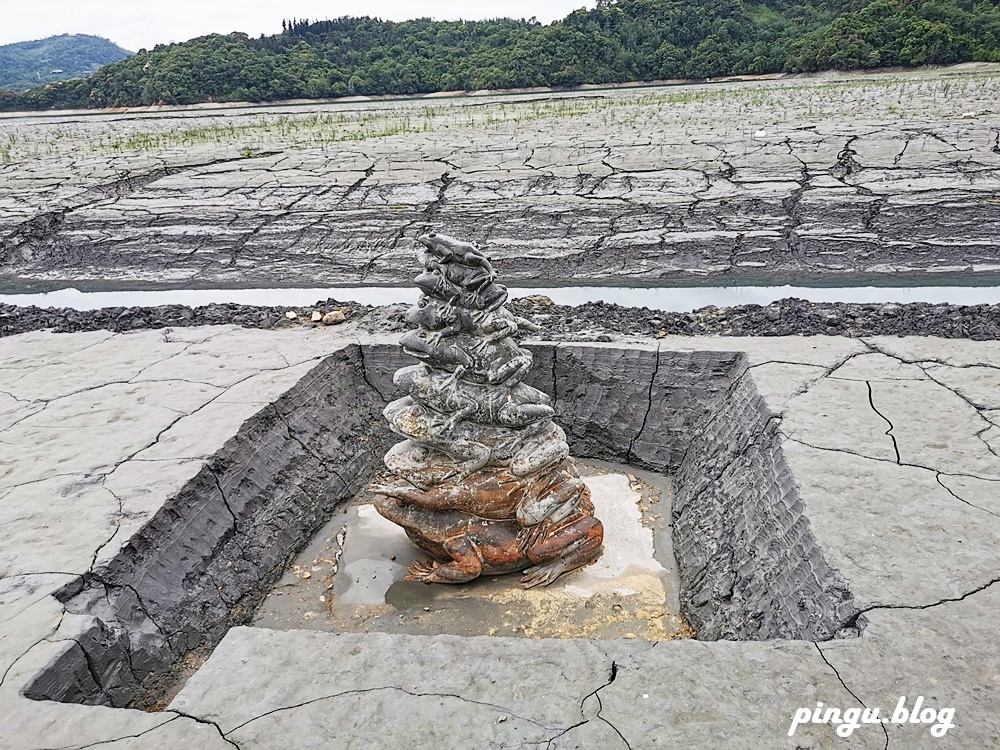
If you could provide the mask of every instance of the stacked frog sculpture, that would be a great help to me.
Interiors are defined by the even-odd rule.
[[[385,464],[398,480],[375,488],[377,512],[398,525],[432,560],[410,565],[408,580],[456,584],[491,575],[523,571],[521,582],[526,587],[550,583],[562,574],[596,560],[603,547],[603,525],[594,516],[590,493],[569,456],[565,433],[551,420],[554,413],[549,396],[523,382],[533,358],[512,336],[520,329],[539,331],[533,323],[512,314],[505,306],[507,295],[487,257],[474,245],[432,232],[419,238],[424,271],[414,281],[423,294],[406,319],[419,327],[403,336],[401,347],[421,363],[398,370],[393,380],[407,395],[389,404],[383,412],[392,430],[405,439],[387,452]]]

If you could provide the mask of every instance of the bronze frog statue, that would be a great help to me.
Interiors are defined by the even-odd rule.
[[[522,571],[521,583],[527,587],[551,583],[559,576],[594,561],[602,552],[603,526],[595,516],[590,494],[570,457],[565,432],[552,421],[556,412],[548,395],[522,381],[532,367],[532,355],[513,338],[520,330],[538,331],[536,324],[515,315],[505,306],[508,291],[495,281],[495,269],[479,246],[434,233],[421,236],[423,271],[415,281],[423,296],[407,315],[407,320],[418,327],[401,337],[403,349],[421,362],[399,370],[393,380],[406,395],[387,405],[383,413],[391,429],[405,439],[388,450],[384,464],[399,480],[375,487],[375,507],[381,515],[402,527],[413,542],[433,558],[428,562],[410,565],[408,579],[432,583],[464,583],[481,575]]]
[[[603,542],[603,526],[594,516],[589,492],[568,459],[542,473],[535,481],[526,483],[509,472],[486,471],[471,475],[460,484],[444,484],[427,491],[402,482],[377,488],[376,507],[381,515],[403,527],[414,543],[432,556],[433,562],[411,564],[407,579],[432,583],[462,583],[483,575],[502,574],[522,570],[522,583],[527,587],[550,583],[560,575],[592,561]]]

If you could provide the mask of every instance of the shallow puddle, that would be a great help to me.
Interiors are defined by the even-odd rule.
[[[1000,303],[1000,286],[887,286],[813,287],[775,285],[771,286],[740,286],[634,287],[610,286],[511,287],[508,291],[513,298],[542,295],[561,305],[578,305],[601,301],[629,307],[643,307],[671,312],[685,312],[712,305],[719,307],[752,304],[767,305],[777,300],[792,297],[819,303],[945,303],[967,305]],[[194,307],[224,303],[295,308],[308,308],[318,301],[330,299],[376,306],[400,303],[416,303],[420,291],[412,287],[354,287],[265,289],[200,289],[85,291],[68,289],[26,294],[0,294],[0,304],[90,310],[112,307],[183,305]]]
[[[679,581],[670,543],[670,506],[673,489],[669,479],[610,464],[585,463],[579,467],[594,496],[595,514],[605,525],[605,550],[597,562],[566,574],[548,587],[525,590],[519,584],[519,575],[485,576],[463,586],[429,585],[405,580],[407,565],[427,556],[410,543],[403,530],[379,516],[364,494],[327,524],[268,594],[253,624],[278,629],[314,629],[339,632],[383,632],[417,634],[496,635],[536,638],[638,638],[656,641],[694,635],[679,613]]]

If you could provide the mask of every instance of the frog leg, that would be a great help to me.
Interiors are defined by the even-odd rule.
[[[430,490],[422,490],[412,486],[394,485],[378,485],[372,488],[375,494],[393,498],[401,508],[405,505],[414,505],[421,508],[447,510],[468,506],[471,502],[471,489],[462,485],[439,485]]]
[[[537,332],[541,330],[541,327],[533,322],[525,318],[519,316],[515,316],[515,321],[519,329],[523,329],[532,332]]]
[[[455,303],[458,296],[456,295],[448,299],[445,304],[441,309],[440,313],[442,318],[449,319],[455,316]]]
[[[511,401],[504,404],[498,413],[500,425],[518,427],[551,417],[555,414],[553,407],[546,404],[521,404]]]
[[[531,527],[544,521],[556,523],[578,510],[582,496],[588,491],[585,484],[580,478],[567,478],[538,495],[527,492],[517,511],[517,520],[523,527]]]
[[[466,418],[475,414],[479,408],[477,402],[473,399],[454,393],[453,395],[458,402],[463,404],[463,406],[451,414],[445,424],[447,430],[452,430],[461,421]]]
[[[519,379],[530,370],[532,363],[532,355],[528,353],[515,357],[502,365],[494,371],[489,373],[489,383],[496,384],[502,383],[513,378]]]
[[[442,382],[442,387],[451,387],[455,386],[458,380],[464,375],[468,368],[464,365],[460,365]]]
[[[446,329],[439,330],[426,332],[424,338],[432,348],[436,348],[440,343],[442,339],[446,337]]]
[[[416,561],[410,564],[407,569],[408,573],[404,580],[422,581],[430,583],[427,578],[431,576],[441,563],[432,559],[425,561]]]
[[[425,563],[415,563],[410,566],[406,580],[417,581],[428,583],[440,583],[455,584],[468,582],[478,577],[482,573],[483,561],[477,549],[468,536],[462,535],[445,541],[444,548],[453,560],[443,565],[435,561],[429,565]]]
[[[468,265],[479,265],[487,270],[490,274],[495,275],[495,270],[487,256],[477,250],[473,249],[465,252],[463,259]]]
[[[491,331],[488,337],[492,343],[513,334],[518,331],[518,325],[513,317],[505,317],[495,316],[493,320],[488,324]]]
[[[566,521],[550,526],[544,535],[527,550],[527,556],[534,565],[523,572],[521,583],[526,589],[539,585],[549,585],[561,575],[596,560],[601,551],[603,543],[603,526],[599,520],[590,515],[581,515]]]
[[[421,435],[420,442],[424,445],[456,458],[463,463],[456,468],[457,474],[452,481],[458,481],[486,466],[493,456],[492,450],[484,444],[460,438],[450,435],[443,429],[444,425],[440,425],[431,435]]]
[[[473,348],[476,353],[480,353],[489,346],[511,335],[517,331],[517,325],[503,321],[499,328],[488,327],[484,327],[482,331],[491,331],[480,337]]]

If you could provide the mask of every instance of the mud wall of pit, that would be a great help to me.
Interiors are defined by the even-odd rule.
[[[673,546],[680,573],[682,610],[701,640],[827,639],[854,634],[858,611],[845,578],[828,564],[810,528],[794,477],[781,449],[778,418],[771,413],[756,388],[744,354],[737,352],[683,352],[644,347],[560,345],[535,347],[534,385],[556,395],[557,421],[566,429],[573,455],[630,464],[674,477],[678,487],[673,506]]]
[[[29,698],[144,708],[155,706],[184,670],[208,654],[232,626],[249,622],[260,600],[295,555],[329,519],[337,506],[357,494],[366,484],[392,439],[380,415],[386,401],[367,380],[364,352],[357,344],[329,355],[279,399],[256,414],[108,561],[58,594],[68,612],[79,616],[81,628],[60,655],[25,688]]]
[[[180,676],[207,655],[231,626],[248,622],[264,594],[291,560],[337,509],[364,488],[394,438],[385,427],[381,412],[387,402],[399,396],[391,374],[413,361],[391,345],[352,346],[328,356],[282,397],[256,415],[109,561],[61,592],[60,600],[84,624],[60,655],[24,691],[30,698],[115,706],[154,707]],[[679,490],[674,507],[673,541],[680,569],[684,612],[701,639],[828,639],[857,617],[845,580],[827,564],[811,532],[793,478],[781,451],[775,420],[756,391],[744,355],[736,352],[674,352],[650,346],[535,344],[530,383],[555,396],[556,420],[565,428],[574,455],[629,464],[677,477]]]

